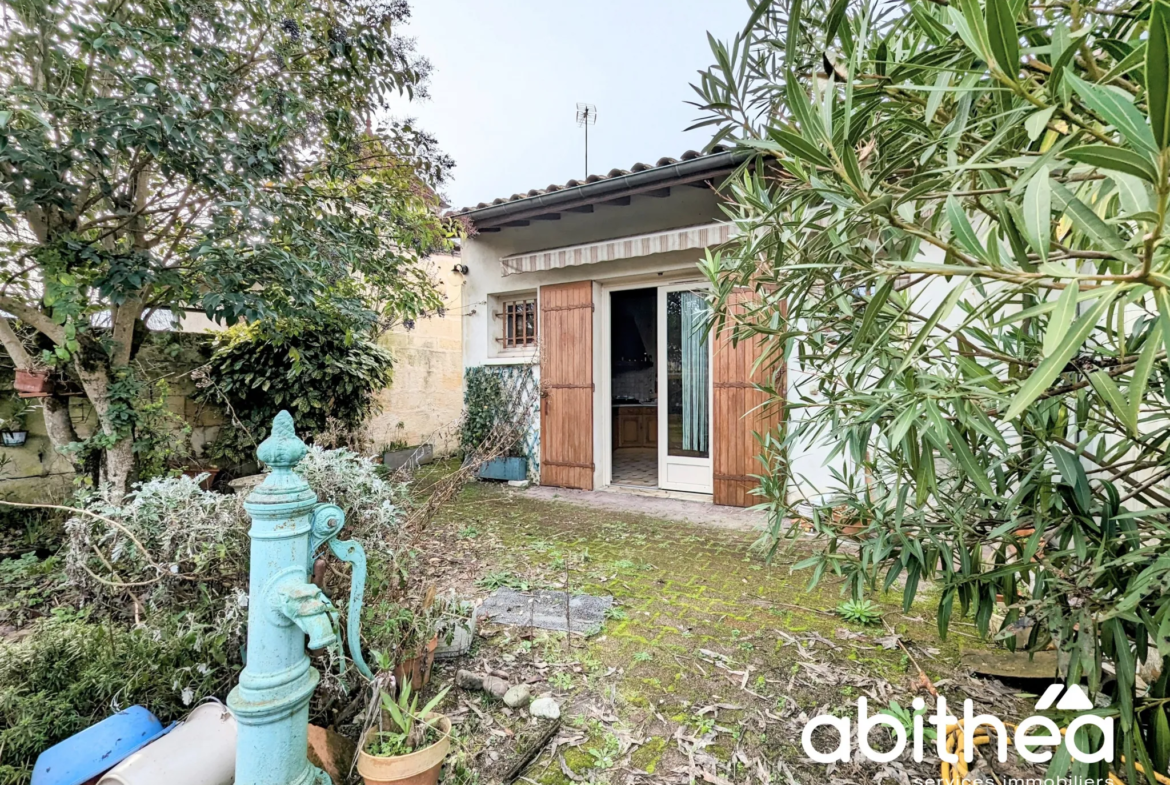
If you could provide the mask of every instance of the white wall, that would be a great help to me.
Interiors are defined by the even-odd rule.
[[[519,253],[557,248],[716,222],[723,217],[713,192],[695,187],[674,187],[667,198],[635,197],[628,207],[597,205],[594,213],[563,213],[560,221],[532,221],[528,227],[503,228],[500,232],[479,234],[463,243],[462,260],[470,269],[464,280],[462,306],[464,366],[523,362],[536,363],[536,352],[501,357],[493,339],[491,298],[504,294],[536,291],[540,286],[584,280],[607,282],[627,277],[664,275],[693,270],[704,254],[696,250],[659,254],[640,258],[504,276],[500,259]]]

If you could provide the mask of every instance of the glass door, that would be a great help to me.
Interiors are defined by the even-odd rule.
[[[713,492],[711,450],[711,368],[710,347],[704,328],[707,311],[705,288],[691,284],[660,287],[658,291],[659,399],[658,414],[659,488],[708,494]]]

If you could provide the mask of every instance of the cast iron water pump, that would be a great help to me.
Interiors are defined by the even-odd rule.
[[[244,506],[251,519],[251,549],[246,664],[238,684],[229,695],[228,704],[238,723],[235,785],[328,785],[329,775],[307,762],[308,704],[320,677],[306,653],[306,635],[308,648],[340,650],[337,609],[319,587],[308,581],[316,555],[327,545],[336,557],[353,564],[347,623],[349,651],[354,664],[367,679],[373,677],[360,652],[360,614],[366,576],[366,557],[359,542],[335,540],[344,525],[344,511],[335,504],[320,504],[310,486],[292,470],[308,450],[296,435],[292,415],[283,410],[274,420],[271,436],[260,445],[257,456],[272,472],[248,497]]]

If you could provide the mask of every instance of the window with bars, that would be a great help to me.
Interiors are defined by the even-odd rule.
[[[535,298],[527,298],[500,301],[500,311],[494,315],[503,320],[502,335],[499,339],[504,349],[511,349],[535,346],[537,331],[537,307]]]

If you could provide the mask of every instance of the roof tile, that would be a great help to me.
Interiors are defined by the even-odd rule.
[[[453,212],[458,214],[534,197],[553,192],[623,176],[656,168],[673,165],[680,161],[688,161],[710,154],[725,152],[726,148],[717,146],[707,153],[688,150],[678,159],[667,157],[660,158],[653,165],[637,162],[629,170],[613,169],[605,175],[592,174],[583,180],[571,179],[562,185],[551,184],[543,189],[533,189],[523,194],[515,194],[506,198],[498,198],[488,203],[480,202],[474,207],[465,207]]]

